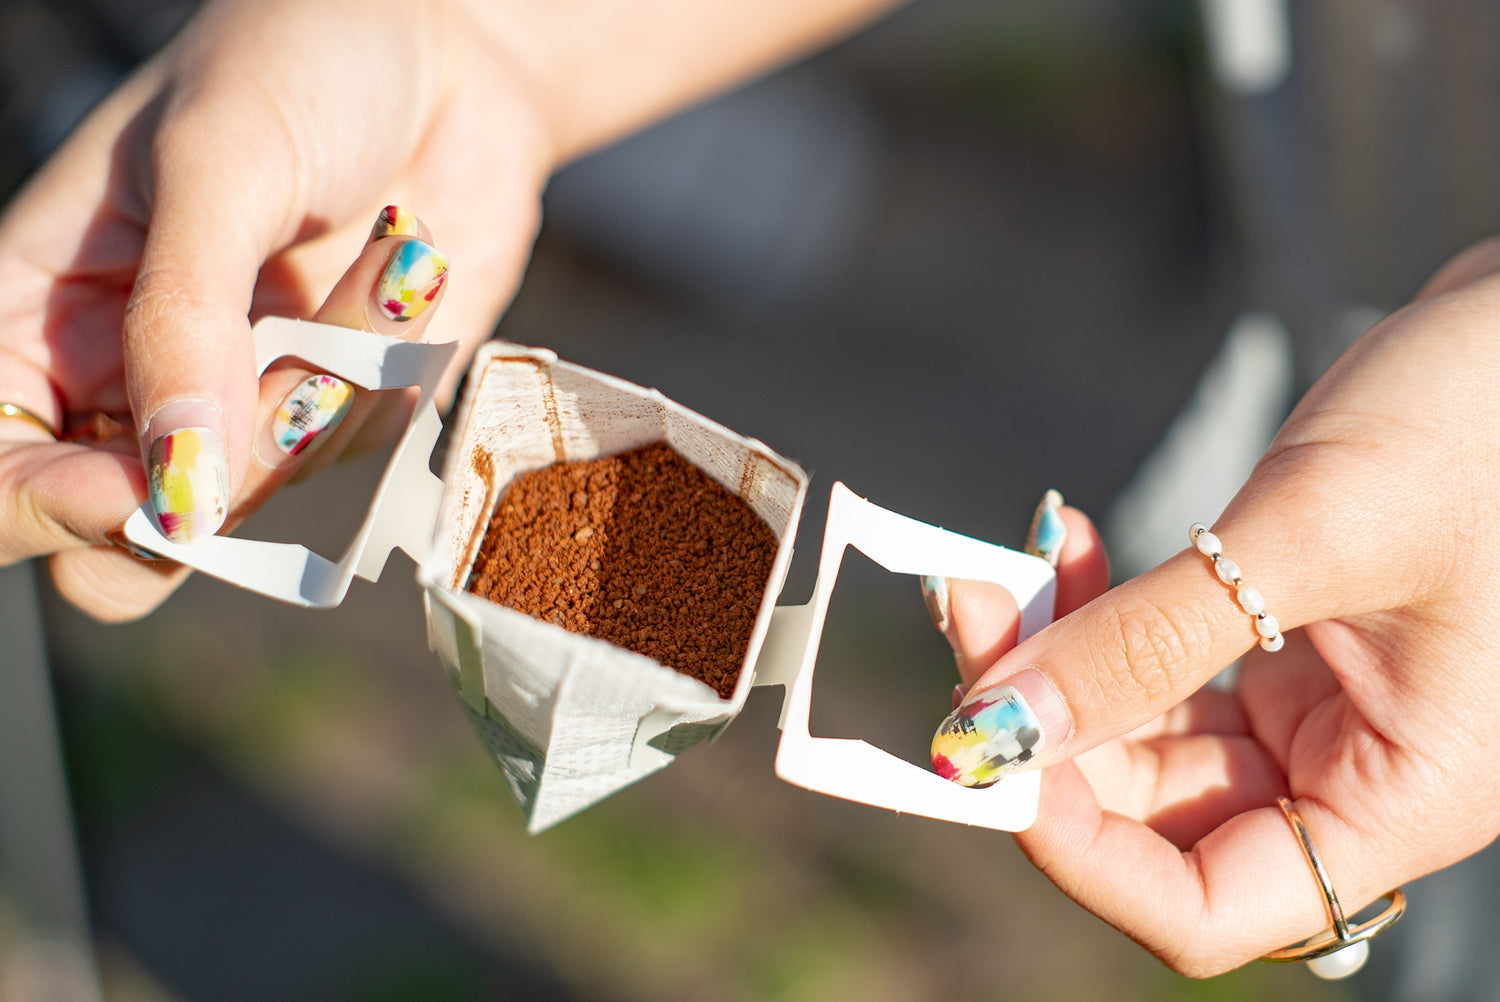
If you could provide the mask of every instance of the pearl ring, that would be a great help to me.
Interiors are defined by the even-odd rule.
[[[1224,556],[1219,538],[1204,523],[1196,522],[1189,527],[1189,541],[1209,560],[1218,578],[1235,593],[1236,600],[1244,612],[1251,616],[1262,648],[1269,652],[1279,651],[1285,644],[1277,619],[1266,610],[1264,599],[1259,591],[1244,582],[1238,565]]]
[[[1301,944],[1276,950],[1260,958],[1270,962],[1307,961],[1311,972],[1321,978],[1332,980],[1352,975],[1363,966],[1369,955],[1368,940],[1401,917],[1405,909],[1405,894],[1398,888],[1381,896],[1390,903],[1378,916],[1352,927],[1347,921],[1320,857],[1304,824],[1288,797],[1278,797],[1278,804],[1298,838],[1299,844],[1323,894],[1331,928]]]

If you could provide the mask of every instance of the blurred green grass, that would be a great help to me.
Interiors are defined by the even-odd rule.
[[[212,673],[180,653],[198,643],[187,625],[143,634],[71,681],[67,702],[68,748],[87,835],[95,841],[147,811],[201,760],[314,836],[400,877],[458,926],[498,950],[520,952],[554,973],[581,999],[766,1001],[996,999],[1244,1000],[1289,997],[1331,1001],[1349,996],[1297,970],[1257,965],[1201,983],[1178,977],[1065,900],[1028,867],[1003,836],[886,814],[788,788],[770,776],[775,700],[755,702],[718,745],[689,751],[672,768],[532,839],[502,780],[455,703],[421,726],[412,726],[411,673],[444,690],[448,684],[436,662],[373,664],[337,646],[275,645]],[[858,660],[868,703],[840,719],[858,732],[907,699],[899,679],[912,677],[910,659],[932,657],[927,635],[903,644],[903,617],[845,611],[831,623],[827,651]],[[379,969],[351,970],[343,997],[383,1000],[478,998],[480,970],[458,953],[387,957]],[[849,702],[857,694],[836,686],[823,695]],[[204,650],[220,650],[221,641],[200,637]],[[939,657],[936,675],[952,671]]]

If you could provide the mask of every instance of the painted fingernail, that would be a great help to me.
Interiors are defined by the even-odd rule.
[[[951,623],[949,590],[947,578],[939,576],[924,575],[920,579],[925,605],[936,629],[946,635]]]
[[[447,257],[433,246],[420,240],[411,240],[402,244],[392,255],[375,289],[375,300],[382,314],[391,321],[404,322],[414,319],[428,308],[443,286],[448,269]]]
[[[150,497],[160,530],[171,541],[184,543],[213,534],[222,526],[226,516],[229,496],[228,464],[222,440],[208,427],[186,427],[159,436],[151,444],[148,459]]]
[[[314,375],[303,381],[283,400],[274,417],[272,433],[277,447],[287,456],[296,456],[322,434],[332,431],[341,423],[353,400],[353,389],[344,381],[328,375]]]
[[[418,232],[417,219],[411,212],[397,205],[387,205],[380,213],[371,231],[370,240],[375,240],[394,235],[416,236]]]
[[[1039,671],[1026,668],[1007,679],[1006,683],[967,697],[939,726],[931,744],[932,763],[938,775],[969,788],[988,786],[1029,762],[1047,746],[1059,744],[1066,739],[1072,723],[1059,694]]]
[[[1058,491],[1050,489],[1045,492],[1034,514],[1025,543],[1025,552],[1045,559],[1053,568],[1058,565],[1062,548],[1066,540],[1067,532],[1060,513],[1064,498]]]

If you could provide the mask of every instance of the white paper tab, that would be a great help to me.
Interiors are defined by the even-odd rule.
[[[816,658],[827,611],[845,549],[851,544],[890,572],[996,582],[1012,593],[1021,613],[1019,640],[1023,640],[1050,623],[1054,613],[1055,571],[1045,560],[935,527],[880,508],[836,482],[832,490],[817,583],[809,605],[778,608],[757,672],[770,684],[788,679],[775,771],[783,779],[814,791],[896,811],[1000,830],[1021,831],[1034,823],[1039,796],[1040,774],[1035,771],[1016,774],[982,790],[962,787],[858,739],[814,738],[808,727]]]
[[[135,545],[246,589],[296,605],[327,608],[341,602],[354,576],[377,579],[392,548],[400,547],[419,562],[427,555],[443,483],[429,469],[430,454],[443,425],[432,402],[436,386],[458,345],[408,342],[354,329],[268,316],[253,327],[259,376],[279,357],[297,358],[367,390],[420,387],[412,417],[389,462],[363,524],[343,556],[335,563],[299,545],[263,542],[227,536],[212,536],[187,544],[176,543],[161,534],[148,505],[143,505],[124,525],[124,535]]]

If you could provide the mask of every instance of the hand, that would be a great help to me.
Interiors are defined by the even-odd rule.
[[[953,582],[948,629],[970,688],[964,710],[979,737],[955,744],[951,725],[934,742],[959,756],[958,779],[1010,769],[994,737],[1007,685],[1022,698],[1006,712],[1042,724],[1028,767],[1045,766],[1038,822],[1016,839],[1035,864],[1071,896],[1186,975],[1214,975],[1328,928],[1322,896],[1275,797],[1293,797],[1348,915],[1399,885],[1476,853],[1500,832],[1499,631],[1500,579],[1492,567],[1500,536],[1494,443],[1500,440],[1500,245],[1492,242],[1463,255],[1440,273],[1414,304],[1384,320],[1350,349],[1301,401],[1241,491],[1211,529],[1286,632],[1284,650],[1261,651],[1251,619],[1192,547],[1138,578],[1083,604],[1104,586],[1102,549],[1086,518],[1065,509],[1059,613],[1075,611],[1013,650],[1014,607],[997,588]],[[1234,692],[1200,688],[1218,670],[1244,656]]]
[[[263,313],[306,317],[353,257],[382,204],[419,206],[461,268],[463,279],[447,301],[434,339],[481,342],[516,285],[538,223],[538,195],[554,160],[536,105],[490,18],[461,16],[459,0],[222,0],[208,4],[174,42],[94,112],[0,217],[0,299],[13,307],[0,339],[0,400],[23,406],[72,437],[102,415],[126,429],[126,440],[95,446],[57,443],[25,420],[0,418],[0,564],[50,553],[53,578],[66,598],[103,619],[129,618],[150,610],[181,580],[182,572],[142,566],[107,541],[149,492],[149,469],[192,495],[197,518],[159,510],[185,539],[214,531],[264,498],[285,472],[263,448],[273,414],[266,401],[287,386],[256,387],[248,322]],[[403,329],[364,304],[371,284],[329,299],[350,325]],[[200,477],[178,476],[160,462],[164,445],[180,432],[178,459],[201,443]],[[370,284],[394,249],[388,246],[354,269]]]
[[[366,421],[384,400],[385,425],[403,424],[411,411],[399,402],[410,393],[364,391],[331,374],[307,371],[290,358],[273,363],[260,380],[250,464],[231,512],[222,477],[223,450],[203,429],[190,426],[164,436],[152,445],[150,475],[142,473],[133,436],[121,433],[119,424],[102,415],[67,441],[56,441],[29,419],[0,420],[0,469],[15,480],[14,506],[0,557],[55,544],[59,527],[38,514],[50,510],[98,511],[101,525],[117,524],[149,496],[161,530],[174,539],[193,538],[204,524],[233,529],[287,481],[333,461],[356,437],[383,423]],[[312,319],[321,322],[420,341],[444,296],[447,261],[422,222],[394,205],[383,212],[362,252]],[[186,569],[133,548],[113,530],[105,536],[117,549],[65,550],[54,558],[54,566],[71,556],[119,575],[114,579],[95,577],[91,581],[111,588],[94,601],[113,598],[130,613],[145,595],[165,595],[188,574]],[[114,606],[85,608],[105,619]],[[105,493],[77,498],[78,490],[97,490],[103,484]],[[144,582],[144,589],[128,590],[133,581]],[[390,427],[375,437],[393,437]]]

